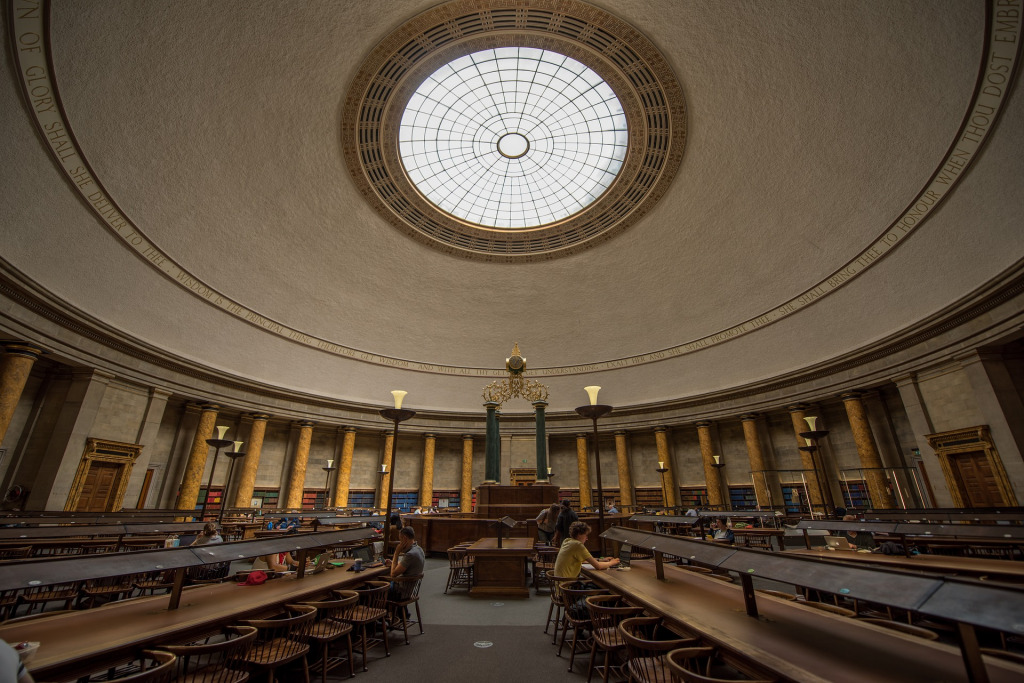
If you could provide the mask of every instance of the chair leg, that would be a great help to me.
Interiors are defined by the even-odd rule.
[[[422,619],[418,599],[415,603],[416,612],[417,616],[417,622],[419,626],[420,633],[422,636],[424,632]]]
[[[367,663],[367,624],[364,623],[362,626],[362,662],[363,672],[368,672]]]
[[[309,672],[308,660],[308,656],[304,655],[302,658],[304,679],[304,683],[310,683]]]
[[[405,614],[405,609],[403,609],[401,614],[402,626],[405,643],[407,645],[409,645],[407,626],[407,620]]]
[[[577,625],[574,629],[573,641],[571,647],[569,667],[570,673],[573,669],[574,663],[574,659],[577,649],[578,636],[581,629]]]
[[[327,669],[329,650],[329,642],[325,642],[323,650],[322,669],[322,683],[326,683],[327,679]]]
[[[558,651],[556,656],[561,657],[561,655],[567,632],[567,624],[563,623],[562,636],[559,642],[559,646]]]
[[[550,625],[551,621],[551,615],[553,610],[555,606],[555,604],[552,600],[549,605],[549,609],[547,615],[547,619],[544,631],[545,634],[548,633],[548,629]]]
[[[588,674],[587,683],[590,683],[592,675],[596,653],[597,644],[595,639],[592,645],[589,662],[588,669]]]
[[[386,656],[387,657],[391,656],[390,655],[388,640],[387,635],[387,628],[386,617],[381,617],[382,638],[384,645]]]
[[[349,678],[355,677],[354,664],[354,657],[352,637],[351,632],[346,635],[347,638],[348,656],[349,670]]]

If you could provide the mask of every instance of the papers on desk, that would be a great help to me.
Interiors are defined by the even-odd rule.
[[[595,569],[591,564],[587,563],[583,563],[582,566],[583,569]]]

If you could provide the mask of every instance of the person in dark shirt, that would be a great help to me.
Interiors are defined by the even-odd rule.
[[[570,538],[569,529],[572,523],[579,520],[577,513],[571,508],[569,499],[562,499],[562,509],[557,519],[554,543],[557,547],[567,539]]]

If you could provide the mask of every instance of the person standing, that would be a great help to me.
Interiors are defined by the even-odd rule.
[[[577,513],[571,507],[569,499],[563,499],[561,503],[561,509],[556,522],[556,529],[554,541],[554,545],[560,545],[570,538],[569,531],[572,523],[579,520]]]
[[[561,507],[557,501],[552,503],[549,507],[542,510],[536,518],[538,530],[538,541],[544,544],[550,545],[553,539],[556,529],[556,525],[561,509]]]

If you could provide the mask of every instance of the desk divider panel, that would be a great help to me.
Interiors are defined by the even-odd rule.
[[[1024,539],[1024,527],[1020,526],[1000,525],[942,524],[897,523],[894,533],[907,536],[921,537],[936,536],[979,539],[1007,539],[1020,540]]]
[[[126,533],[124,525],[106,524],[86,526],[76,525],[71,526],[0,528],[0,541],[24,539],[28,540],[33,539],[60,538],[103,536],[120,536]]]
[[[187,547],[128,553],[117,553],[36,560],[9,564],[0,577],[0,590],[20,590],[50,585],[157,571],[178,569],[205,564]]]
[[[922,614],[1016,634],[1024,636],[1024,587],[1004,584],[994,585],[955,579],[948,579],[916,610]]]
[[[812,520],[800,520],[797,524],[798,529],[837,531],[852,531],[876,533],[894,533],[898,525],[896,522],[872,522],[850,521]]]

